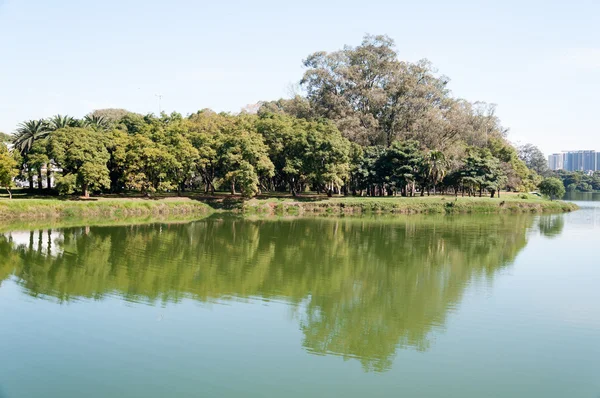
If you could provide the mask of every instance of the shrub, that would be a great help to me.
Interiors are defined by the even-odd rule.
[[[554,177],[550,177],[544,179],[539,185],[539,189],[542,194],[548,197],[552,200],[558,198],[562,198],[565,194],[565,188],[563,182],[559,179]]]

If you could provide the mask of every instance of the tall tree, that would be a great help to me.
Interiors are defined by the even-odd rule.
[[[435,195],[437,186],[445,177],[448,169],[448,163],[445,156],[443,152],[434,150],[435,151],[431,151],[425,155],[424,162],[427,180],[433,189],[434,196]]]
[[[54,131],[50,137],[50,144],[51,155],[61,169],[63,174],[57,185],[60,191],[67,194],[79,189],[84,197],[89,197],[90,191],[110,187],[109,171],[107,166],[110,156],[105,144],[105,139],[99,132],[86,128],[74,128],[70,127]]]
[[[108,119],[103,116],[93,115],[86,115],[81,124],[85,127],[88,127],[98,131],[107,131],[110,127],[110,123]]]
[[[105,109],[98,109],[91,112],[88,116],[92,118],[102,118],[107,121],[111,125],[116,125],[126,116],[134,113],[124,109],[114,108],[107,108]]]
[[[5,144],[12,143],[12,142],[14,138],[13,136],[2,132],[0,132],[0,144]]]
[[[430,114],[431,121],[435,119],[432,112],[443,112],[449,105],[444,103],[448,95],[446,88],[448,78],[436,76],[435,71],[429,62],[424,60],[414,64],[399,61],[394,46],[393,40],[386,36],[371,36],[367,35],[360,46],[354,47],[345,46],[342,50],[330,53],[318,52],[311,55],[303,62],[308,69],[301,82],[306,90],[309,102],[316,115],[333,120],[344,135],[353,141],[365,145],[390,145],[397,138],[417,138],[411,136],[417,127],[416,123],[425,115]]]
[[[390,147],[386,149],[375,165],[381,181],[388,185],[388,194],[393,194],[395,190],[401,192],[402,196],[413,196],[415,191],[415,183],[419,176],[420,171],[422,170],[423,156],[417,141],[410,140],[408,141],[394,141]],[[383,187],[380,193],[383,194]]]
[[[50,130],[54,131],[65,128],[72,127],[80,127],[81,125],[80,121],[68,115],[62,115],[58,114],[48,119],[47,123]]]
[[[232,194],[236,194],[236,187],[240,188],[242,194],[247,197],[252,197],[261,191],[261,186],[260,181],[261,177],[268,178],[272,177],[274,173],[274,168],[273,164],[268,156],[268,148],[264,143],[262,136],[255,132],[244,129],[243,126],[239,126],[234,130],[220,136],[222,141],[217,154],[219,165],[224,181],[228,183]]]
[[[532,170],[541,175],[547,174],[548,170],[548,165],[546,157],[540,149],[532,144],[526,144],[518,147],[518,154],[520,159],[525,162],[528,168]]]
[[[43,139],[49,134],[51,130],[47,122],[42,119],[37,120],[29,120],[18,125],[13,143],[16,149],[22,154],[28,152],[31,148],[36,140]]]

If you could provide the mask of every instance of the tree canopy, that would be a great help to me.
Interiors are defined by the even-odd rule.
[[[515,149],[506,139],[506,130],[501,124],[492,105],[453,97],[448,87],[449,78],[440,75],[427,59],[414,63],[400,60],[392,39],[386,36],[367,36],[357,47],[347,46],[338,51],[313,53],[304,60],[306,71],[300,83],[306,94],[268,102],[236,115],[203,110],[184,116],[176,112],[142,115],[122,109],[95,110],[81,119],[65,115],[23,122],[12,140],[21,156],[19,179],[28,180],[33,190],[35,178],[41,191],[44,173],[49,189],[52,173],[56,173],[57,187],[61,193],[77,192],[86,196],[93,192],[134,190],[147,194],[163,191],[201,190],[207,192],[221,190],[250,197],[266,191],[287,191],[296,196],[310,190],[328,194],[381,195],[405,195],[447,193],[470,195],[489,193],[493,196],[502,190],[534,190],[543,171],[539,161],[539,153],[530,147]]]
[[[11,188],[13,184],[13,179],[18,173],[17,165],[18,165],[17,161],[14,156],[10,154],[7,147],[2,143],[0,143],[0,187],[6,189],[9,194],[9,197],[12,198]]]
[[[552,200],[563,197],[565,193],[565,189],[563,184],[561,180],[557,178],[553,177],[548,177],[541,182],[539,186],[540,191],[543,195],[547,196]]]
[[[13,141],[13,136],[10,135],[2,132],[0,132],[0,143],[5,143],[3,144],[10,143]]]

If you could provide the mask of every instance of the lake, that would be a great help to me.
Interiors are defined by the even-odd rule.
[[[580,202],[582,210],[565,215],[423,216],[366,218],[250,219],[216,216],[191,223],[77,227],[0,232],[0,398],[43,397],[392,397],[540,397],[599,398],[600,385],[600,202]]]

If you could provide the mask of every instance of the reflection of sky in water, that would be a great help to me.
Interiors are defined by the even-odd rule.
[[[580,210],[567,214],[563,215],[567,220],[568,218],[567,228],[584,228],[593,229],[596,227],[600,226],[600,202],[592,202],[574,201],[580,208]]]
[[[41,254],[46,255],[57,256],[63,253],[63,248],[59,245],[63,238],[63,233],[59,230],[36,230],[34,231],[14,231],[6,232],[2,234],[5,238],[13,243],[15,248],[27,248],[31,247],[39,251]]]

